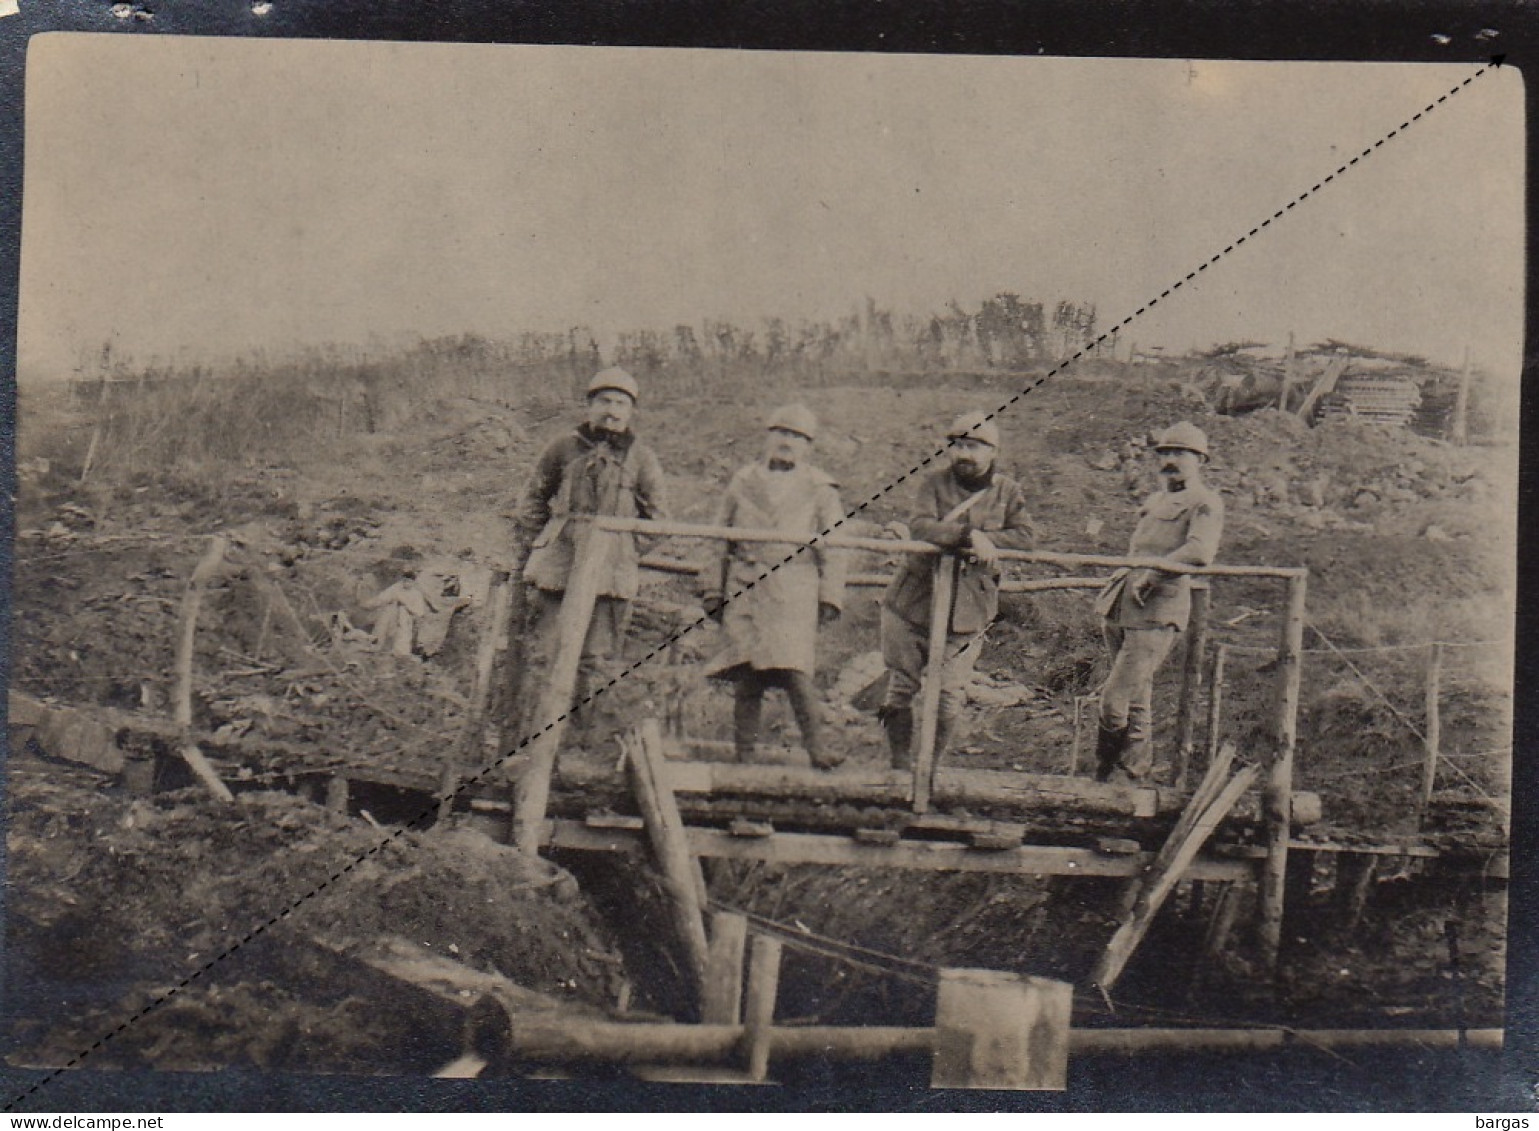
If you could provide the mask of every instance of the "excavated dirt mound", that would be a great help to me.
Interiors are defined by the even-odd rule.
[[[25,971],[17,1027],[23,1063],[63,1063],[113,1026],[103,1024],[176,987],[171,1005],[155,1011],[91,1057],[94,1065],[364,1067],[375,1053],[397,1064],[405,1026],[315,966],[329,950],[342,954],[384,936],[400,936],[435,954],[511,979],[525,987],[596,1007],[614,1003],[623,981],[620,958],[569,874],[464,828],[386,831],[282,792],[244,792],[229,806],[190,790],[132,799],[85,771],[23,757],[12,760],[8,822],[9,882],[6,949],[14,970]],[[60,1016],[59,998],[90,1009]]]

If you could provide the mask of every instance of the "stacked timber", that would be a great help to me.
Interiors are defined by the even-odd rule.
[[[1350,417],[1395,427],[1409,427],[1415,418],[1421,403],[1421,393],[1415,382],[1404,376],[1380,373],[1343,375],[1332,392],[1321,398],[1317,416],[1322,420]]]

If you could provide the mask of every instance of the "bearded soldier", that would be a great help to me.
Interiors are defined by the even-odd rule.
[[[734,750],[739,761],[752,762],[758,738],[764,693],[770,688],[782,688],[788,696],[812,764],[829,770],[843,759],[823,745],[818,702],[813,680],[817,628],[838,618],[843,604],[844,554],[817,543],[795,554],[788,543],[724,542],[719,557],[704,571],[704,607],[725,629],[726,647],[706,667],[708,677],[734,682]],[[818,428],[813,412],[799,404],[778,409],[768,420],[763,458],[738,470],[729,482],[715,525],[780,530],[799,542],[832,529],[844,516],[834,479],[808,461]]]
[[[1155,675],[1191,616],[1191,576],[1146,568],[1117,570],[1095,603],[1113,663],[1101,693],[1096,774],[1098,780],[1140,781],[1152,770],[1151,708]],[[1221,496],[1202,482],[1201,468],[1209,459],[1208,437],[1192,423],[1181,422],[1165,430],[1154,442],[1162,488],[1143,503],[1129,546],[1129,556],[1162,558],[1178,563],[1205,566],[1214,561],[1222,533],[1225,512]]]
[[[664,476],[658,458],[630,429],[639,390],[634,376],[618,366],[597,373],[587,386],[586,419],[571,431],[551,441],[539,457],[516,516],[515,557],[529,593],[530,671],[547,670],[552,662],[559,611],[576,555],[578,541],[591,529],[584,520],[594,516],[666,518],[667,510]],[[619,659],[629,622],[632,602],[639,589],[639,559],[635,535],[606,533],[588,539],[589,552],[604,555],[598,574],[597,597],[583,649],[574,699],[579,706],[587,697],[598,672]]]
[[[961,560],[947,626],[946,659],[943,666],[934,751],[936,766],[952,737],[985,630],[998,613],[999,550],[1030,550],[1036,537],[1020,483],[995,468],[1000,442],[999,429],[984,412],[967,412],[958,417],[948,431],[949,465],[928,475],[920,484],[916,512],[908,524],[911,538],[931,543]],[[914,724],[912,704],[927,662],[935,558],[930,555],[908,555],[884,594],[881,621],[882,652],[889,679],[880,715],[888,738],[893,768],[912,769]]]

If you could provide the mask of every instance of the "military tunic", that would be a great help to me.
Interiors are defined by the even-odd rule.
[[[1199,566],[1209,565],[1216,556],[1223,529],[1224,507],[1221,495],[1203,484],[1176,491],[1160,491],[1149,497],[1140,508],[1138,521],[1129,544],[1129,556],[1156,557]],[[1097,607],[1108,620],[1119,628],[1151,628],[1165,626],[1184,629],[1190,617],[1192,578],[1188,575],[1154,571],[1154,581],[1141,605],[1134,600],[1130,583],[1133,571],[1119,570],[1102,594]]]

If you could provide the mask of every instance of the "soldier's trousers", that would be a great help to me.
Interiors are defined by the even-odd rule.
[[[780,688],[785,690],[802,735],[804,747],[816,762],[821,756],[821,717],[816,693],[811,675],[801,671],[786,669],[761,670],[746,668],[736,675],[734,693],[734,748],[740,760],[750,760],[759,735],[763,696],[769,688]]]
[[[624,644],[632,613],[631,601],[621,598],[601,596],[596,599],[580,659],[573,700],[577,708],[573,721],[580,722],[582,717],[581,705],[588,696],[602,687],[622,669]],[[532,726],[542,726],[549,720],[534,720],[539,701],[556,660],[559,642],[558,630],[563,594],[536,589],[532,594],[530,645],[527,655],[529,679],[523,692],[525,717]]]
[[[928,656],[928,628],[913,625],[884,607],[881,614],[881,645],[888,678],[884,708],[908,708],[920,687]],[[982,634],[948,634],[937,716],[939,720],[953,721],[960,715],[965,699],[965,687],[970,680],[981,648]]]
[[[1123,758],[1124,765],[1134,773],[1148,772],[1151,760],[1151,708],[1155,675],[1173,646],[1178,630],[1172,626],[1124,629],[1108,621],[1103,624],[1104,637],[1112,657],[1111,669],[1100,695],[1100,723],[1103,728],[1114,731],[1127,730],[1127,752]]]

